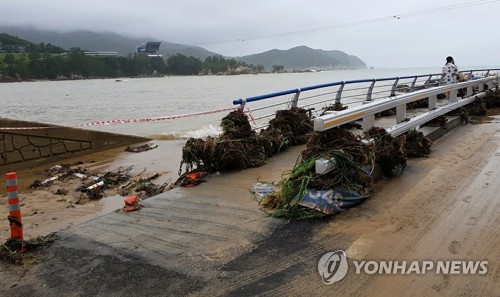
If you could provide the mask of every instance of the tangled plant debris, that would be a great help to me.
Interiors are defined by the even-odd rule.
[[[424,157],[430,155],[431,151],[431,147],[433,143],[429,138],[425,137],[423,133],[414,129],[409,131],[406,135],[405,143],[404,145],[404,149],[408,158],[413,158]]]
[[[252,129],[247,117],[242,110],[235,110],[224,117],[221,121],[222,134],[218,137],[209,137],[205,139],[189,138],[182,150],[182,159],[179,171],[180,175],[185,165],[184,172],[190,172],[196,169],[210,173],[220,171],[236,170],[262,166],[266,163],[267,158],[286,149],[290,145],[304,144],[307,140],[308,135],[313,129],[310,112],[300,108],[292,108],[288,110],[281,110],[276,112],[276,117],[269,122],[269,126],[258,134]]]
[[[23,265],[30,257],[28,256],[29,252],[33,251],[40,247],[44,246],[48,246],[54,242],[57,238],[55,233],[51,233],[46,236],[41,236],[31,239],[27,240],[23,240],[16,238],[9,238],[5,243],[0,245],[0,260],[9,263],[19,265]]]
[[[137,153],[146,151],[154,149],[158,147],[158,145],[150,144],[152,143],[148,143],[146,144],[145,144],[137,146],[127,146],[124,151],[128,152]]]
[[[285,174],[283,179],[280,183],[280,189],[263,198],[260,202],[263,206],[276,209],[272,216],[296,219],[304,219],[323,216],[326,215],[317,209],[305,208],[299,204],[308,189],[320,190],[325,189],[339,189],[351,191],[360,197],[359,201],[369,196],[372,191],[373,180],[371,175],[375,162],[375,150],[373,145],[344,128],[336,128],[321,132],[316,132],[312,134],[300,158],[290,172]],[[315,170],[315,164],[318,159],[327,160],[334,160],[335,165],[333,169],[325,174],[318,174]],[[345,203],[343,195],[338,192],[331,192],[335,194],[333,199],[341,205]]]
[[[381,167],[385,175],[390,176],[396,176],[401,175],[406,165],[407,156],[404,149],[405,139],[404,135],[394,139],[384,128],[374,127],[365,132],[365,138],[370,138],[374,140],[376,161]]]

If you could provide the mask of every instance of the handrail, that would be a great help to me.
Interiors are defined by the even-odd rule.
[[[395,136],[414,128],[419,124],[457,108],[474,101],[476,97],[480,97],[485,95],[484,88],[493,89],[493,81],[497,81],[497,77],[488,77],[449,85],[440,86],[409,93],[396,96],[397,97],[383,99],[375,102],[340,111],[332,112],[314,119],[314,131],[323,131],[343,125],[361,119],[363,120],[363,130],[367,130],[373,127],[375,122],[375,114],[394,108],[396,108],[396,126],[402,126],[398,129],[390,132]],[[429,102],[428,107],[429,111],[420,116],[418,122],[414,120],[405,123],[406,113],[406,104],[420,100],[428,97]],[[446,92],[450,92],[449,103],[436,109],[436,95]],[[458,100],[457,93],[459,89],[468,89],[465,98]],[[473,87],[478,87],[477,93],[474,93]]]
[[[292,94],[324,88],[336,86],[355,84],[362,83],[371,83],[376,82],[396,80],[413,79],[412,85],[414,88],[415,83],[418,78],[428,77],[429,79],[435,76],[441,76],[441,73],[436,73],[434,74],[427,74],[407,76],[395,77],[382,78],[374,79],[361,79],[344,81],[340,81],[316,85],[309,86],[287,90],[266,94],[245,98],[233,100],[233,105],[240,105],[245,103],[258,101]],[[459,73],[463,73],[482,72],[487,71],[488,73],[491,71],[500,71],[500,67],[499,69],[487,69],[467,70],[459,71]]]

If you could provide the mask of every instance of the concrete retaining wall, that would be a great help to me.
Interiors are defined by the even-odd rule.
[[[22,121],[0,118],[0,127],[51,127],[46,129],[18,130],[0,130],[0,162],[2,172],[28,167],[36,164],[94,152],[141,142],[148,141],[149,139],[141,137],[73,128],[61,126],[43,124],[35,122]]]

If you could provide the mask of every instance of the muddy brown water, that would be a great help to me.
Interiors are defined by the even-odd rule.
[[[53,194],[60,188],[77,188],[82,182],[74,178],[64,184],[38,190],[29,189],[34,180],[43,180],[48,177],[42,173],[43,170],[59,164],[72,164],[83,161],[83,167],[95,173],[99,173],[133,166],[132,175],[138,174],[142,172],[144,176],[156,173],[162,173],[160,177],[153,181],[157,184],[162,184],[170,179],[174,182],[178,177],[178,171],[181,158],[181,150],[186,140],[174,140],[164,141],[154,140],[152,144],[159,145],[154,149],[139,153],[124,152],[125,147],[118,148],[96,153],[74,158],[70,158],[56,162],[24,169],[17,171],[22,218],[24,226],[24,238],[30,238],[55,232],[116,210],[123,206],[123,197],[119,195],[110,196],[96,201],[88,201],[83,204],[74,204],[74,196],[71,192],[62,196]],[[5,179],[3,176],[0,180],[0,218],[6,218],[8,214]],[[0,241],[4,241],[11,235],[7,219],[0,221]]]

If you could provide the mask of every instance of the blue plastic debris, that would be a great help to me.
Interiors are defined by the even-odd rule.
[[[350,191],[337,188],[338,189],[329,189],[323,190],[307,189],[298,202],[298,204],[309,208],[315,209],[329,215],[345,211],[347,209],[363,202],[368,197],[360,194],[354,191]],[[298,200],[298,195],[293,199]]]
[[[267,184],[268,183],[262,183],[260,182],[253,185],[253,187],[252,192],[261,197],[265,197],[274,191],[274,187]]]

